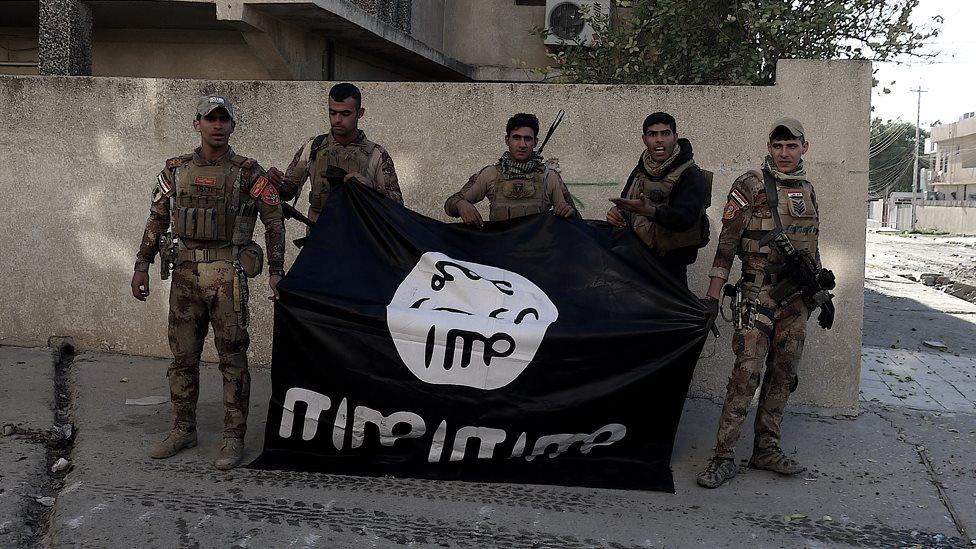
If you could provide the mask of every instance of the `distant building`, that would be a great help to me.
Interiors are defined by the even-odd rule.
[[[540,80],[534,70],[548,65],[547,47],[542,38],[531,34],[532,27],[549,25],[561,36],[588,38],[575,6],[585,1],[609,7],[610,0],[175,0],[167,1],[79,0],[0,1],[0,74],[53,74],[138,77],[275,80],[500,81]]]
[[[932,169],[929,175],[930,190],[934,192],[939,200],[960,201],[976,201],[976,113],[967,113],[957,122],[933,127],[931,131],[932,153]]]

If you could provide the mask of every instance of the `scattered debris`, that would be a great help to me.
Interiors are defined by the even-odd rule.
[[[9,436],[13,435],[15,431],[15,427],[11,424],[7,424],[3,426],[3,435],[5,436]]]
[[[123,377],[120,379],[120,383],[127,383],[129,381],[127,377]]]
[[[35,497],[35,501],[41,505],[47,507],[52,507],[55,503],[55,497],[46,496],[40,497]]]
[[[944,351],[948,350],[948,346],[944,342],[937,340],[924,340],[923,343],[925,346],[939,350]]]
[[[158,405],[169,402],[169,397],[165,396],[149,396],[145,397],[132,399],[125,399],[125,405],[150,406]]]
[[[66,469],[71,465],[65,458],[60,458],[52,465],[51,470],[52,473],[57,473]]]
[[[798,513],[788,515],[783,518],[787,522],[803,519],[807,518],[807,515]]]

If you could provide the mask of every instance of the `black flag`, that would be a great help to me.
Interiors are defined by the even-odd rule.
[[[568,220],[545,214],[475,228],[428,219],[357,183],[335,188],[309,240],[279,287],[281,298],[275,306],[271,399],[263,453],[254,467],[318,470],[336,473],[630,488],[673,491],[669,460],[686,393],[706,335],[704,313],[695,296],[671,278],[630,230],[614,229],[605,223]]]

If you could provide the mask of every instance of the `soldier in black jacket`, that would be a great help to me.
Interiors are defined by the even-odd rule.
[[[656,252],[664,266],[683,284],[687,286],[687,267],[697,259],[698,250],[708,242],[708,220],[705,213],[710,197],[711,173],[700,169],[694,162],[691,143],[686,139],[677,137],[675,119],[667,113],[657,112],[644,119],[642,137],[645,147],[619,198],[609,199],[615,204],[607,213],[607,221],[618,227],[630,226],[638,237]]]

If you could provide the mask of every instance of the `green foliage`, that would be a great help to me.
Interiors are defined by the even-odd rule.
[[[597,39],[592,45],[556,47],[549,54],[553,65],[542,70],[547,80],[578,83],[746,85],[766,85],[774,83],[776,60],[793,58],[814,59],[860,58],[884,61],[904,55],[920,55],[920,48],[939,32],[936,28],[919,28],[908,20],[918,0],[616,0],[619,16],[611,23],[610,16],[598,17],[584,9],[583,18],[593,26]],[[547,36],[547,29],[538,27],[531,32],[541,37]]]
[[[869,190],[872,195],[882,197],[891,192],[910,192],[912,187],[914,159],[913,151],[915,144],[915,125],[907,122],[899,121],[885,121],[874,119],[871,126],[871,134],[869,183]],[[921,130],[918,153],[922,155],[925,141],[930,132]],[[928,157],[920,156],[919,161],[920,168],[928,167]]]

